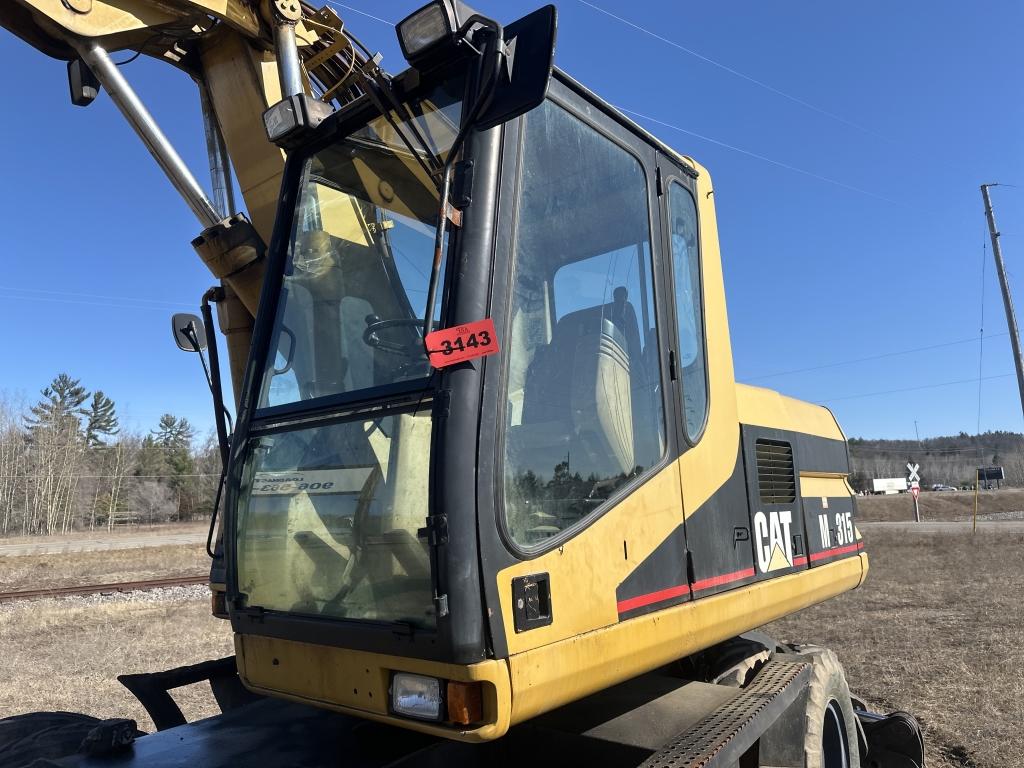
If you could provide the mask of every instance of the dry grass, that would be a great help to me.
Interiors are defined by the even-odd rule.
[[[1021,596],[1024,592],[1024,534],[984,532],[978,535],[897,533],[877,528],[865,530],[872,570],[863,588],[772,624],[765,629],[778,639],[831,646],[844,662],[852,688],[880,710],[906,709],[926,724],[930,768],[1005,768],[1024,765],[1024,732],[1017,725],[1024,720],[1024,609]],[[105,716],[134,716],[145,730],[152,727],[140,706],[116,681],[116,674],[160,670],[231,654],[229,625],[210,617],[207,600],[125,604],[50,600],[0,606],[0,717],[30,710],[63,709]],[[200,545],[0,559],[0,584],[6,588],[172,575],[208,567]],[[217,712],[206,686],[193,686],[176,694],[190,720]]]
[[[1021,558],[1024,534],[980,533],[977,537],[949,534],[910,534],[871,529],[865,532],[872,569],[863,588],[772,624],[765,630],[780,640],[820,644],[833,648],[844,663],[852,689],[882,710],[904,709],[916,715],[926,726],[930,768],[1005,768],[1024,765],[1024,732],[1018,726],[1024,718],[1024,638],[1022,634],[1024,579]]]
[[[209,521],[192,522],[120,525],[109,531],[105,528],[76,531],[69,534],[57,534],[50,536],[39,535],[29,536],[16,535],[6,536],[0,535],[0,544],[16,544],[25,543],[73,541],[84,538],[104,538],[145,534],[172,534],[196,532],[205,532],[209,526]]]
[[[146,603],[92,603],[81,600],[50,600],[10,604],[0,609],[0,648],[4,649],[0,665],[0,718],[28,711],[61,710],[81,712],[100,717],[132,717],[144,731],[153,731],[153,725],[140,704],[116,680],[117,674],[156,671],[232,654],[230,625],[209,615],[209,601],[192,599]],[[207,685],[195,685],[173,693],[189,721],[214,714],[218,710]]]
[[[951,492],[927,492],[920,494],[919,505],[922,521],[948,521],[969,519],[974,513],[974,493],[965,491]],[[869,522],[913,521],[913,502],[910,494],[885,495],[857,497],[857,520]],[[979,496],[979,514],[1017,512],[1024,510],[1024,489],[1013,488],[994,491],[980,491]]]
[[[202,544],[49,555],[23,555],[0,558],[0,591],[24,590],[64,586],[106,583],[205,573],[209,571],[210,561]]]

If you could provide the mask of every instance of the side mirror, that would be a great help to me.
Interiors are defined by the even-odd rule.
[[[480,130],[488,129],[526,113],[541,104],[545,99],[552,71],[557,27],[557,13],[554,5],[547,5],[504,27],[503,34],[505,53],[505,62],[489,104],[483,110],[475,122],[475,127]]]
[[[177,347],[182,351],[191,352],[199,352],[207,348],[207,340],[203,323],[198,316],[188,313],[178,313],[172,316],[172,330]]]

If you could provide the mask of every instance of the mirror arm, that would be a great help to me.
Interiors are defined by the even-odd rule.
[[[217,559],[218,555],[213,548],[213,541],[220,502],[228,465],[229,447],[226,420],[228,413],[223,401],[223,394],[221,381],[217,339],[210,303],[223,300],[225,296],[224,289],[218,285],[206,291],[202,297],[201,312],[206,333],[210,363],[210,386],[214,401],[215,419],[222,465],[206,543],[206,552],[213,559]]]
[[[476,15],[466,23],[477,21],[487,24],[482,28],[490,33],[484,47],[483,61],[491,60],[491,71],[485,87],[481,89],[469,114],[465,117],[448,153],[441,174],[438,221],[435,232],[434,255],[429,282],[422,338],[425,350],[429,353],[426,340],[433,327],[433,309],[435,304],[443,252],[444,238],[450,211],[449,197],[451,182],[451,171],[456,158],[482,110],[490,103],[496,88],[503,60],[503,30],[500,24]]]
[[[202,298],[201,311],[206,333],[210,363],[210,377],[211,391],[214,399],[215,419],[223,468],[227,466],[229,450],[227,427],[225,421],[226,409],[224,405],[216,333],[212,314],[211,303],[223,300],[225,291],[219,285],[206,291]]]

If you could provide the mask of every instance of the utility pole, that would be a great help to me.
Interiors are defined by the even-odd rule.
[[[989,187],[998,186],[997,182],[981,185],[981,191],[990,233],[996,267],[1000,283],[1014,359],[1021,402],[1022,412],[1024,412],[1024,365],[1022,359],[1019,334],[1009,286],[1007,280],[999,240],[1000,234],[996,226],[994,214],[989,193]]]

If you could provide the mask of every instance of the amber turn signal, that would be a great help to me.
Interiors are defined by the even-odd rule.
[[[483,717],[482,692],[482,684],[478,682],[472,683],[449,681],[447,685],[447,697],[448,721],[456,724],[467,725],[481,721]]]

